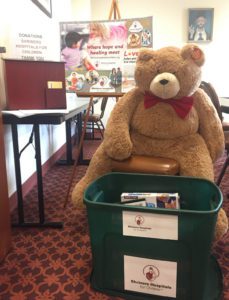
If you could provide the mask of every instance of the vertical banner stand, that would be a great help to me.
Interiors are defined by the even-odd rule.
[[[63,208],[64,207],[65,209],[69,200],[69,196],[72,185],[73,180],[75,176],[76,170],[81,150],[82,150],[86,131],[86,127],[89,117],[90,111],[93,105],[93,96],[90,96],[90,101],[87,109],[86,114],[84,121],[83,130],[80,139],[79,145],[77,150],[76,157],[74,162],[73,169],[68,187],[66,196],[64,204]],[[112,2],[110,10],[108,19],[110,20],[112,19],[112,15],[114,16],[114,20],[121,19],[120,12],[117,2],[117,0],[112,0]],[[118,101],[118,97],[116,95],[116,102]]]
[[[118,20],[116,19],[120,20],[121,18],[120,11],[118,5],[117,0],[112,0],[112,2],[110,10],[108,19],[111,20],[112,20],[112,15],[114,16],[114,20]],[[119,98],[117,95],[116,98],[116,102],[117,102]]]

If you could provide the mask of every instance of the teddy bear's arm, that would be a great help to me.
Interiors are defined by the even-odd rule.
[[[224,140],[224,135],[221,121],[215,108],[212,102],[206,93],[202,89],[198,89],[194,96],[194,105],[197,111],[199,118],[199,132],[204,139],[206,143],[210,153],[213,163],[223,152],[225,147]]]
[[[105,151],[109,157],[114,158],[112,159],[122,160],[129,157],[132,151],[132,143],[130,137],[129,129],[130,121],[132,117],[134,111],[142,96],[139,90],[136,88],[127,93],[121,98],[119,100],[113,109],[109,118],[106,128],[103,142]]]

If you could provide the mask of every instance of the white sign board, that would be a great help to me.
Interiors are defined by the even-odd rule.
[[[165,239],[174,240],[178,240],[178,216],[174,215],[148,213],[133,211],[123,211],[123,235],[130,236],[144,237],[151,238]]]
[[[149,294],[157,295],[159,296],[176,298],[177,286],[177,262],[157,260],[124,255],[124,289],[126,290],[139,292]]]

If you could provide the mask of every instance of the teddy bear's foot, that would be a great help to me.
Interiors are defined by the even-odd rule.
[[[77,183],[72,192],[72,201],[74,205],[74,206],[81,207],[81,208],[84,207],[83,200],[83,195],[86,188],[88,184],[86,180],[85,176]]]
[[[228,219],[226,214],[224,210],[221,208],[218,213],[217,221],[215,231],[215,237],[214,237],[216,241],[220,239],[227,233],[228,229]]]

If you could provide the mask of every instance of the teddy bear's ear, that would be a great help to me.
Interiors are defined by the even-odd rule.
[[[204,64],[205,60],[205,56],[202,50],[195,44],[189,44],[185,46],[181,49],[181,56],[185,59],[190,59],[194,61],[198,66],[202,66]]]
[[[153,58],[154,56],[154,51],[149,49],[143,49],[145,48],[141,49],[140,48],[138,55],[138,59],[136,60],[140,60],[147,61]]]

